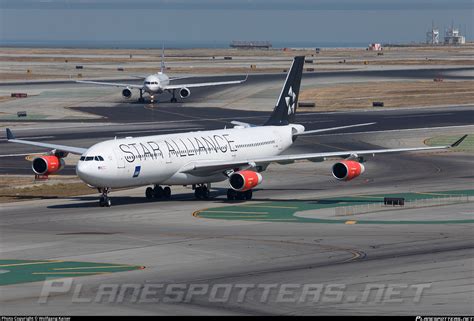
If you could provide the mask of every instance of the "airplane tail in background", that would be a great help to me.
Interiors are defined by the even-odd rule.
[[[165,69],[164,54],[164,45],[163,43],[162,50],[161,61],[160,72],[163,73],[164,73]]]
[[[301,79],[302,75],[305,56],[296,56],[294,59],[279,97],[276,105],[270,117],[264,125],[265,126],[280,126],[289,124],[294,122],[300,88]]]

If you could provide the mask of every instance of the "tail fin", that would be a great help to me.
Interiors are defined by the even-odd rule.
[[[294,59],[279,97],[276,105],[270,117],[264,125],[267,126],[282,126],[294,122],[302,74],[305,56],[296,56]]]
[[[162,46],[162,50],[161,61],[160,71],[162,74],[165,70],[164,54],[164,43]]]

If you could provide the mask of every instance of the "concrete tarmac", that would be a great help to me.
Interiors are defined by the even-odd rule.
[[[433,224],[429,222],[443,218],[472,218],[470,207],[457,204],[413,211],[404,219],[427,222],[423,224],[336,224],[244,220],[236,210],[237,221],[204,218],[192,214],[203,209],[216,209],[229,204],[225,199],[227,182],[213,185],[212,200],[196,201],[190,187],[173,187],[173,200],[160,202],[144,200],[144,187],[130,190],[112,191],[112,208],[98,208],[98,194],[57,199],[27,201],[0,205],[0,257],[5,263],[0,264],[0,281],[22,266],[25,274],[57,276],[59,272],[33,269],[50,261],[92,262],[95,267],[106,264],[141,266],[146,268],[112,273],[91,273],[73,267],[60,273],[64,287],[47,296],[40,295],[48,283],[41,281],[0,285],[0,308],[3,314],[75,315],[226,314],[232,315],[357,314],[472,315],[474,247],[472,223],[452,224]],[[382,155],[368,159],[364,175],[349,182],[336,182],[329,171],[334,161],[270,166],[264,174],[264,182],[254,191],[253,207],[270,202],[277,207],[290,207],[292,202],[328,202],[335,197],[403,193],[418,193],[473,189],[472,153],[447,151],[415,154]],[[141,105],[119,103],[113,109],[93,102],[87,110],[105,117],[83,122],[76,120],[39,121],[14,127],[18,137],[86,147],[112,136],[132,136],[180,131],[222,128],[234,119],[262,124],[270,110],[245,111],[197,106],[165,107],[150,110]],[[375,126],[300,138],[289,152],[320,151],[382,147],[422,146],[424,139],[440,135],[460,135],[473,132],[473,106],[448,106],[448,107],[331,113],[299,113],[299,120],[309,129],[377,121]],[[23,157],[0,157],[2,173],[31,173]],[[0,136],[1,154],[28,153],[40,150],[5,142],[5,136]],[[272,89],[262,96],[268,109],[268,100],[274,100]],[[370,218],[384,220],[383,213],[370,214]],[[75,170],[70,165],[64,173],[71,173]],[[273,208],[266,206],[260,210],[271,212]],[[397,218],[398,214],[392,212],[386,217]],[[128,286],[128,290],[116,295]]]

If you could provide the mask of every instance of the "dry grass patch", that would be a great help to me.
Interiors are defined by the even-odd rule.
[[[425,106],[441,105],[470,104],[474,103],[474,81],[445,81],[441,82],[427,81],[414,81],[410,82],[377,82],[363,83],[343,84],[307,89],[302,91],[300,95],[300,101],[311,102],[315,102],[317,110],[333,110],[357,108],[367,108],[372,107],[372,102],[376,101],[380,101],[384,102],[384,107],[402,107]]]
[[[47,181],[43,181],[35,182],[33,177],[27,176],[3,176],[0,180],[0,203],[28,200],[43,199],[57,198],[90,194],[96,191],[85,184],[74,177],[67,177],[57,176]]]

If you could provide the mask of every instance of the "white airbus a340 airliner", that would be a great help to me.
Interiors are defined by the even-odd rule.
[[[102,86],[110,86],[123,88],[122,92],[122,96],[127,99],[132,98],[132,89],[136,89],[139,90],[139,97],[138,102],[144,102],[143,94],[147,93],[150,97],[151,104],[155,99],[155,95],[165,93],[163,92],[168,92],[172,94],[171,102],[173,103],[177,102],[176,93],[177,90],[181,99],[187,98],[190,96],[191,92],[190,88],[205,87],[227,85],[240,84],[246,81],[247,77],[242,80],[230,81],[184,84],[172,84],[169,82],[183,78],[171,78],[164,72],[165,68],[164,61],[164,49],[163,49],[161,65],[160,71],[154,74],[149,75],[145,77],[142,84],[133,84],[117,83],[94,81],[75,81],[78,83],[99,85]]]
[[[86,183],[98,189],[101,194],[99,205],[108,207],[112,204],[108,195],[111,189],[151,185],[146,190],[146,198],[171,198],[171,185],[193,185],[196,198],[209,198],[210,183],[228,180],[230,185],[227,194],[228,200],[252,198],[252,189],[262,182],[262,173],[271,162],[286,164],[299,160],[323,161],[327,157],[342,157],[332,167],[332,173],[335,179],[346,181],[353,179],[364,172],[361,156],[386,153],[443,149],[454,147],[460,144],[467,135],[462,137],[451,145],[445,146],[345,151],[301,154],[279,155],[290,147],[298,136],[373,124],[368,123],[306,131],[303,125],[293,124],[294,120],[304,61],[304,56],[295,57],[273,112],[264,125],[259,126],[233,121],[234,127],[226,129],[108,140],[94,145],[88,149],[16,139],[11,131],[7,128],[7,138],[9,142],[27,144],[52,149],[47,155],[35,158],[32,163],[32,169],[36,174],[47,175],[59,171],[64,165],[64,157],[69,153],[82,155],[76,166],[77,175]]]

